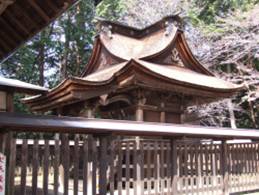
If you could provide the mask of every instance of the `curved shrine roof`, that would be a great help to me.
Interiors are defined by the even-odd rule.
[[[91,57],[86,67],[82,77],[73,77],[65,80],[46,94],[39,96],[29,98],[22,100],[34,110],[46,110],[56,108],[62,105],[70,104],[113,92],[131,86],[146,87],[166,91],[208,98],[213,99],[225,97],[229,97],[242,88],[242,86],[233,84],[216,77],[199,63],[191,52],[183,35],[182,31],[177,29],[169,20],[173,18],[167,17],[167,20],[164,19],[146,28],[141,30],[124,26],[119,24],[105,21],[100,33],[96,40]]]

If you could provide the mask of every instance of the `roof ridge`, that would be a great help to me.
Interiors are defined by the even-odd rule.
[[[100,17],[96,17],[97,23],[97,29],[98,27],[100,31],[103,24],[104,25],[111,25],[112,29],[112,31],[118,32],[122,34],[126,34],[131,36],[133,37],[137,37],[139,38],[151,33],[158,31],[164,28],[166,28],[167,24],[165,23],[168,21],[174,21],[178,22],[181,21],[181,16],[180,18],[179,14],[173,14],[175,15],[170,15],[166,16],[155,22],[142,28],[139,28],[132,26],[126,24],[118,21],[114,21],[108,20],[104,18]],[[177,27],[179,29],[178,30],[182,31],[181,28]]]

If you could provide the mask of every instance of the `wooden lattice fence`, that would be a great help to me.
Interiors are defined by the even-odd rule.
[[[197,194],[226,194],[245,191],[255,190],[259,188],[259,144],[254,142],[250,143],[237,143],[233,144],[209,142],[203,143],[171,139],[111,136],[103,136],[95,137],[91,135],[75,135],[61,134],[52,140],[29,140],[25,139],[12,141],[13,145],[10,147],[9,166],[9,181],[8,194],[121,194]]]

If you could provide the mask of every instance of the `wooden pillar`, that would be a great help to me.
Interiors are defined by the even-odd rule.
[[[171,142],[171,171],[172,175],[171,176],[171,180],[172,184],[171,185],[172,189],[172,193],[173,195],[177,195],[177,177],[178,179],[177,170],[178,169],[177,162],[177,145],[176,140],[172,139]]]
[[[228,169],[228,161],[229,163],[228,157],[227,144],[225,139],[223,142],[222,140],[221,149],[221,170],[222,182],[223,180],[222,185],[222,190],[224,195],[228,195],[229,194],[228,183],[229,176]]]
[[[9,195],[13,195],[14,193],[14,175],[16,156],[16,139],[13,138],[13,132],[9,131],[11,132],[6,132],[4,136],[3,135],[4,143],[4,148],[7,161],[6,164],[6,194]],[[6,111],[11,113],[14,112],[13,95],[14,95],[13,92],[9,91],[8,93],[7,91],[7,100],[6,98],[7,107]]]
[[[165,104],[163,103],[161,103],[161,108],[162,110],[160,114],[160,122],[165,123],[166,121],[166,114],[164,110]]]
[[[136,121],[143,121],[144,119],[144,113],[143,109],[139,106],[137,106],[136,113]]]

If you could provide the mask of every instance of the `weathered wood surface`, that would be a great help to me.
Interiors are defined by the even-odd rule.
[[[17,144],[11,151],[16,158],[9,163],[14,167],[15,175],[15,187],[9,190],[15,194],[55,194],[129,194],[162,194],[166,195],[173,194],[224,194],[254,190],[258,189],[259,183],[259,143],[238,143],[232,144],[222,143],[197,143],[185,142],[177,140],[161,139],[141,139],[130,138],[124,139],[114,136],[110,136],[94,137],[90,135],[73,135],[63,134],[52,140],[23,140]],[[138,165],[140,173],[136,173]]]

